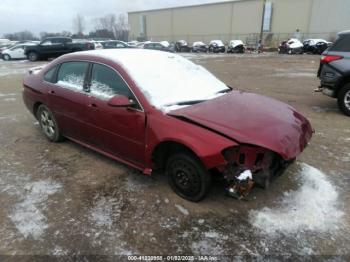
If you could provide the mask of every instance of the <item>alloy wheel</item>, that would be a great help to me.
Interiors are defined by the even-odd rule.
[[[48,138],[52,138],[55,136],[56,128],[52,115],[46,110],[43,110],[41,113],[40,117],[40,121],[42,129],[46,136],[50,137]]]

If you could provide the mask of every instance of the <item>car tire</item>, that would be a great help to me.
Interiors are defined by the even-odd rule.
[[[342,87],[338,94],[338,105],[340,109],[345,115],[350,116],[350,83],[348,83]]]
[[[211,181],[211,177],[209,173],[198,159],[191,154],[185,152],[183,153],[178,153],[171,156],[167,161],[166,170],[168,181],[173,191],[181,197],[188,200],[193,202],[197,202],[203,199],[207,193],[209,189]]]
[[[32,62],[34,62],[38,60],[39,58],[38,54],[35,52],[30,52],[28,55],[28,59]]]
[[[38,120],[41,129],[44,134],[49,141],[54,142],[59,142],[63,140],[63,137],[60,131],[56,120],[53,114],[50,109],[46,106],[44,105],[40,105],[37,111],[36,116]]]
[[[8,61],[9,61],[11,60],[11,56],[7,54],[5,54],[2,56],[3,60]]]

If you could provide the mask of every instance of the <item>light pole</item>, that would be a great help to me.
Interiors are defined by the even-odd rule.
[[[260,48],[262,48],[263,40],[263,36],[264,24],[264,20],[265,10],[266,0],[263,0],[263,4],[262,19],[261,25],[260,36],[259,40],[260,46]]]

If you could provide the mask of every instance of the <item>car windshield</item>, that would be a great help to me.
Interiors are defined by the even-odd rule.
[[[202,102],[224,94],[224,90],[230,90],[227,86],[203,67],[195,64],[179,55],[147,50],[124,50],[124,52],[113,52],[109,56],[106,49],[103,54],[109,57],[113,56],[129,73],[152,105],[164,111],[169,111],[171,106],[179,104],[186,106],[189,100],[191,105],[195,101]]]

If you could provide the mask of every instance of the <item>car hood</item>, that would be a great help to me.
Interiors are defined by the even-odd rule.
[[[263,147],[279,154],[286,160],[294,158],[302,152],[311,138],[313,130],[308,120],[296,111],[291,106],[273,99],[252,93],[236,91],[231,91],[230,93],[214,99],[201,103],[171,111],[167,114],[180,118],[198,125],[230,138],[242,144],[249,144]]]

